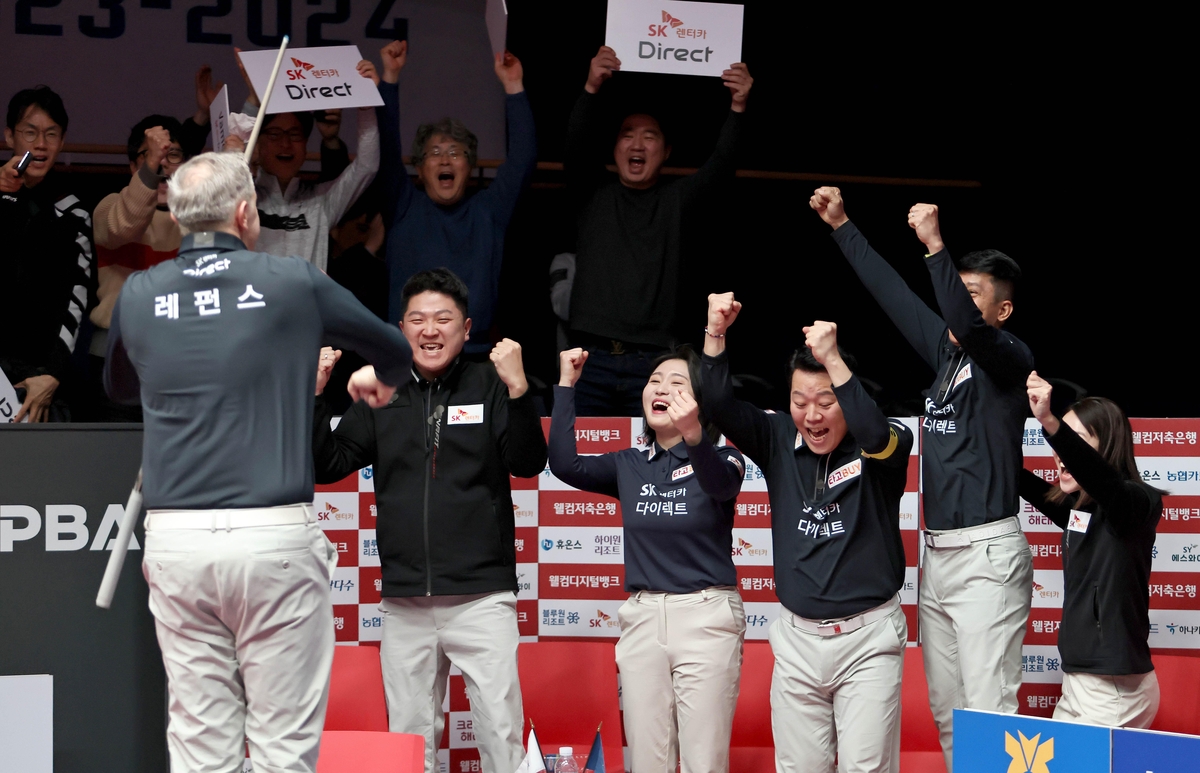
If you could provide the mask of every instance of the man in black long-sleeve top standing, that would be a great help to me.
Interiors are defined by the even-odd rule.
[[[657,119],[645,114],[628,115],[620,126],[613,151],[618,179],[608,178],[599,139],[591,136],[600,122],[598,90],[621,67],[613,49],[603,46],[591,62],[588,78],[571,114],[567,137],[566,164],[568,186],[580,207],[575,275],[570,303],[570,343],[589,352],[589,366],[576,386],[577,415],[641,415],[641,391],[650,374],[650,362],[672,346],[678,283],[683,259],[681,252],[683,217],[696,202],[727,184],[735,169],[735,152],[742,129],[747,98],[753,81],[743,63],[732,64],[721,77],[732,93],[731,108],[712,155],[694,175],[663,184],[659,172],[672,151]]]
[[[444,720],[442,707],[451,663],[463,671],[483,771],[498,773],[514,770],[521,764],[523,713],[517,667],[516,569],[510,475],[533,478],[546,468],[546,443],[524,372],[520,345],[506,338],[494,347],[486,364],[459,357],[471,330],[467,286],[447,268],[418,272],[403,286],[401,327],[414,352],[414,369],[388,405],[376,409],[357,402],[331,432],[329,407],[318,398],[314,442],[317,482],[332,482],[373,463],[378,512],[377,539],[382,570],[383,622],[381,655],[391,730],[426,736],[426,773],[435,773]],[[320,392],[333,362],[325,360],[317,380]]]
[[[907,218],[927,250],[926,263],[943,318],[927,307],[846,217],[839,189],[826,187],[817,190],[809,203],[834,230],[833,237],[863,283],[937,377],[925,400],[923,460],[924,554],[919,601],[919,623],[932,712],[937,723],[948,771],[951,767],[953,710],[958,707],[1015,714],[1021,678],[1021,651],[1031,602],[1032,558],[1018,518],[1023,431],[1027,407],[1024,381],[1034,365],[1029,347],[1001,327],[1013,312],[1013,285],[1021,272],[1013,259],[995,250],[967,254],[956,267],[941,239],[936,205],[917,204]]]
[[[259,229],[254,186],[248,167],[239,154],[206,153],[180,166],[169,182],[169,205],[184,233],[178,257],[128,276],[113,309],[104,377],[109,396],[118,403],[144,405],[143,493],[147,514],[144,568],[169,688],[168,742],[172,771],[241,770],[248,740],[251,759],[259,770],[315,771],[335,645],[329,582],[337,555],[312,514],[311,427],[315,368],[322,338],[353,348],[376,365],[378,374],[359,372],[351,379],[351,392],[384,405],[411,366],[411,350],[401,334],[371,314],[352,295],[306,261],[253,252]]]
[[[768,633],[776,661],[770,689],[777,771],[817,773],[832,770],[836,756],[840,771],[899,771],[900,693],[908,626],[897,596],[905,575],[905,556],[899,528],[899,505],[905,486],[913,435],[907,427],[885,417],[858,381],[837,345],[835,324],[818,320],[804,329],[807,345],[793,355],[788,414],[768,413],[733,397],[724,337],[742,306],[728,293],[710,296],[705,343],[703,389],[705,414],[765,473],[772,511],[772,538],[777,592],[784,609]]]

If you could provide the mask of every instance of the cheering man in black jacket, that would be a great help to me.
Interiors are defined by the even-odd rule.
[[[830,771],[836,757],[841,771],[898,771],[901,685],[908,626],[897,596],[905,575],[905,556],[899,528],[899,503],[904,491],[913,436],[907,426],[887,419],[865,391],[837,346],[835,324],[818,321],[805,328],[806,346],[793,355],[789,415],[768,413],[733,398],[724,336],[742,306],[728,293],[709,296],[703,379],[704,411],[735,445],[761,467],[765,475],[772,509],[772,535],[777,592],[784,609],[768,633],[775,659],[770,698],[778,771]]]
[[[523,756],[521,736],[523,714],[518,677],[514,521],[509,476],[533,477],[545,469],[547,447],[524,373],[519,344],[506,338],[491,351],[491,363],[471,363],[459,357],[470,330],[467,287],[445,268],[416,273],[403,288],[404,315],[400,324],[414,352],[414,378],[399,387],[391,403],[377,410],[356,402],[331,433],[329,407],[318,398],[313,441],[317,482],[332,482],[373,463],[378,511],[377,537],[382,568],[384,621],[381,652],[391,731],[423,735],[426,739],[426,773],[434,773],[444,722],[442,707],[451,662],[464,673],[483,770],[495,773],[517,769]],[[320,391],[339,353],[323,352],[317,383]]]
[[[925,547],[919,602],[919,616],[930,702],[949,770],[951,766],[953,708],[1015,713],[1021,678],[1021,649],[1031,602],[1032,558],[1018,519],[1018,480],[1022,465],[1022,438],[1026,413],[1025,379],[1034,364],[1027,345],[1001,329],[1013,310],[1012,291],[1020,269],[1010,257],[993,250],[970,253],[956,267],[941,240],[936,206],[919,204],[910,210],[908,221],[928,250],[926,263],[944,320],[919,299],[846,217],[839,189],[824,186],[816,191],[809,204],[834,230],[833,236],[857,275],[916,351],[938,375],[925,401],[923,463]]]

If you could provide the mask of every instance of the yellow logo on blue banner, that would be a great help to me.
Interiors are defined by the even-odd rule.
[[[1005,731],[1005,751],[1012,758],[1006,773],[1051,773],[1047,765],[1054,757],[1054,738],[1048,738],[1044,743],[1039,743],[1041,733],[1027,739],[1023,733],[1018,732],[1019,741],[1009,733]]]

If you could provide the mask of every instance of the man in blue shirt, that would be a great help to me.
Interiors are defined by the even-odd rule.
[[[519,197],[536,165],[536,140],[533,114],[524,90],[522,64],[509,52],[495,56],[495,71],[506,92],[508,156],[487,188],[467,198],[467,182],[477,161],[477,139],[458,119],[448,119],[418,127],[411,157],[422,189],[417,191],[409,181],[400,154],[400,122],[397,83],[407,56],[407,41],[394,41],[381,50],[383,108],[378,108],[382,139],[380,178],[385,196],[384,221],[388,228],[386,259],[389,270],[389,322],[398,322],[405,309],[402,293],[405,283],[417,272],[446,267],[462,280],[469,290],[476,337],[463,348],[467,354],[483,355],[493,347],[488,332],[494,324],[506,230]]]

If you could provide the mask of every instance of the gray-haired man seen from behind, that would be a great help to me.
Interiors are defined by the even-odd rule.
[[[143,403],[145,426],[143,457],[146,546],[143,565],[169,685],[168,741],[172,773],[241,770],[247,740],[256,772],[315,771],[334,644],[328,581],[337,555],[314,520],[311,431],[317,358],[322,340],[353,348],[373,363],[378,377],[365,369],[351,378],[350,392],[373,405],[385,404],[411,367],[411,349],[398,329],[382,323],[351,295],[303,259],[252,252],[259,230],[254,184],[240,155],[210,152],[181,165],[169,182],[169,205],[184,234],[178,257],[128,277],[113,310],[104,385],[116,402]]]

